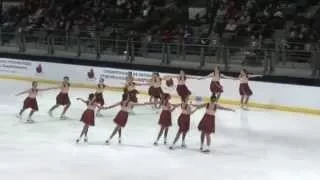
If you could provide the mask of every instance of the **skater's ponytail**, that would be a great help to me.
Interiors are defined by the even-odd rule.
[[[213,94],[210,98],[210,102],[216,102],[217,99],[215,95]]]
[[[128,100],[129,97],[130,99],[129,94],[130,93],[123,93],[122,97],[122,101],[124,101]]]
[[[170,94],[166,93],[165,93],[161,96],[162,98],[161,99],[161,103],[160,101],[161,105],[163,105],[167,104],[167,102],[168,102],[170,98]]]
[[[96,94],[90,93],[88,97],[88,100],[91,101],[92,101],[92,99],[96,96],[94,95]]]

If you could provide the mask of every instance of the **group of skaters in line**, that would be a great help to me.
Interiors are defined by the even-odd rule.
[[[215,67],[214,71],[206,77],[197,77],[186,75],[182,70],[178,75],[161,77],[158,73],[154,73],[149,82],[136,82],[131,72],[129,72],[124,86],[121,100],[114,104],[105,107],[104,94],[104,90],[109,87],[104,83],[104,79],[100,79],[96,87],[95,92],[89,94],[88,99],[78,98],[76,99],[86,104],[87,108],[82,114],[80,121],[84,123],[82,130],[79,137],[76,141],[78,143],[83,139],[84,143],[88,141],[88,131],[90,126],[95,126],[95,116],[102,116],[101,111],[117,107],[121,108],[114,118],[115,127],[111,134],[105,143],[109,144],[113,137],[118,133],[118,143],[121,143],[122,132],[134,107],[139,106],[152,106],[152,108],[160,110],[158,124],[160,125],[160,129],[154,145],[157,145],[162,135],[164,139],[163,143],[167,145],[167,137],[169,129],[172,125],[172,118],[171,113],[180,107],[180,114],[177,121],[179,127],[170,149],[174,149],[181,135],[182,139],[181,148],[186,147],[185,140],[187,134],[190,128],[190,116],[200,109],[205,108],[205,112],[201,120],[198,125],[198,129],[201,133],[200,138],[200,150],[203,152],[210,152],[211,134],[215,132],[215,114],[217,109],[231,111],[235,110],[221,106],[217,103],[223,92],[223,87],[220,82],[220,78],[232,79],[240,81],[239,91],[241,98],[240,102],[241,108],[247,108],[249,97],[253,94],[248,84],[249,78],[256,77],[260,77],[260,75],[249,75],[245,69],[241,70],[239,77],[237,78],[226,76],[219,72],[219,68]],[[53,111],[60,106],[64,107],[60,117],[62,119],[67,119],[65,115],[71,104],[69,96],[70,86],[69,77],[64,77],[60,86],[47,88],[38,88],[38,82],[33,80],[31,88],[17,94],[17,95],[28,94],[23,103],[23,106],[18,115],[21,119],[23,112],[30,107],[31,110],[27,119],[27,123],[33,123],[32,115],[38,110],[37,96],[39,92],[56,89],[60,89],[59,93],[56,97],[56,104],[51,107],[48,113],[51,117]],[[187,79],[194,79],[201,80],[211,78],[210,89],[212,94],[208,103],[200,104],[193,104],[190,100],[191,93],[186,84]],[[176,87],[176,91],[182,102],[175,104],[170,102],[171,97],[170,93],[166,93],[162,89],[163,80],[167,87]],[[150,98],[148,102],[138,102],[137,96],[139,92],[136,89],[137,86],[149,86],[148,94]],[[177,85],[174,85],[174,79],[177,79]]]

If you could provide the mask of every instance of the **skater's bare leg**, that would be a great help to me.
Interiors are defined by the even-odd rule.
[[[106,142],[106,143],[110,143],[108,142],[114,137],[117,132],[119,132],[119,130],[121,127],[120,126],[116,126],[113,131],[112,133]]]
[[[159,130],[158,136],[155,142],[154,143],[156,146],[158,143],[158,142],[162,135],[164,130],[164,127],[161,127],[160,132]]]
[[[167,144],[167,137],[169,128],[167,127],[166,126],[164,133],[164,144]]]
[[[62,118],[63,116],[64,118],[65,114],[69,108],[71,104],[70,103],[65,106],[61,115]]]

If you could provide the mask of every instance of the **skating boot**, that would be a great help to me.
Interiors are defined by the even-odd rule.
[[[21,120],[22,118],[23,117],[19,114],[17,114],[16,117]]]
[[[34,120],[30,117],[28,117],[27,122],[28,123],[34,123]]]
[[[68,119],[67,116],[63,115],[61,115],[60,118],[60,120],[67,120]]]
[[[49,116],[52,117],[53,117],[52,111],[48,111]]]
[[[154,144],[156,147],[158,145],[158,141],[155,141]]]
[[[210,151],[210,149],[208,145],[207,147],[203,148],[202,151],[204,153],[209,153]]]
[[[110,140],[109,139],[105,141],[105,144],[108,145],[110,144]]]
[[[203,145],[200,146],[200,150],[202,153],[203,149]]]
[[[169,148],[170,150],[174,150],[175,149],[175,145],[173,143]]]

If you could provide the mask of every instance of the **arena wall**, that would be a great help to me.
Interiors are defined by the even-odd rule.
[[[42,83],[59,83],[64,76],[69,76],[71,80],[73,87],[84,88],[93,88],[100,78],[104,78],[106,84],[110,86],[110,90],[118,91],[122,89],[128,71],[132,72],[137,80],[144,82],[150,79],[152,72],[146,71],[124,69],[92,66],[54,63],[5,58],[0,58],[0,78],[4,79],[23,80],[28,81],[37,80]],[[316,114],[320,115],[320,100],[319,87],[273,83],[250,81],[250,85],[254,93],[251,99],[250,107],[305,113]],[[222,96],[221,103],[231,105],[238,105],[240,96],[238,91],[239,83],[237,80],[222,79],[221,82],[224,87],[224,92]],[[210,83],[210,79],[201,80],[193,79],[188,79],[187,84],[192,93],[193,97],[198,100],[207,100],[210,95],[209,87]],[[176,96],[175,88],[166,87],[164,82],[163,88],[164,90]],[[148,86],[141,86],[137,88],[143,94],[147,93]],[[171,76],[174,74],[166,73],[161,73],[162,76]]]

